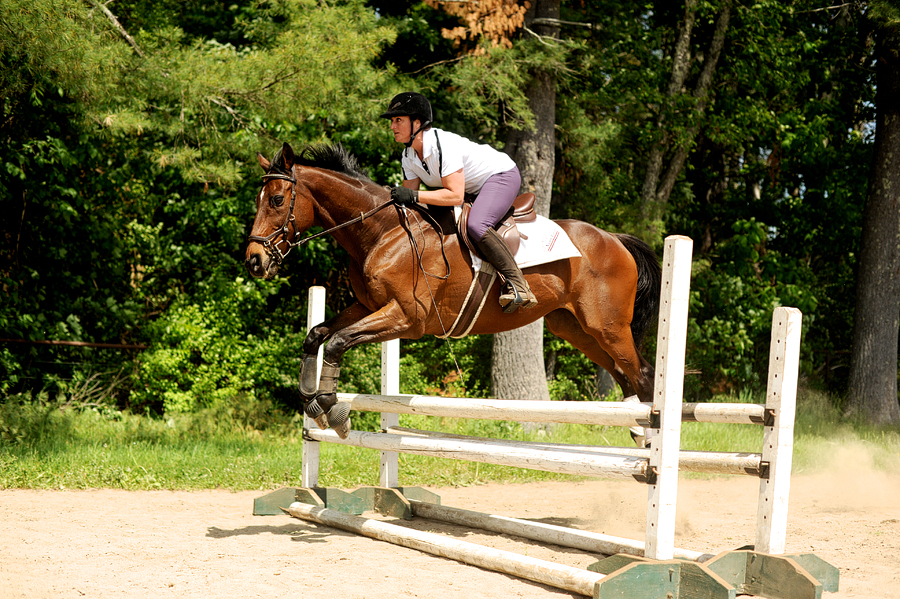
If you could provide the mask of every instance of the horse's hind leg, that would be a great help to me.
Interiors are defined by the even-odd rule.
[[[607,330],[595,333],[584,327],[577,317],[567,310],[559,309],[546,315],[545,321],[549,330],[555,335],[569,342],[594,362],[609,371],[623,391],[625,397],[635,395],[643,402],[651,402],[653,387],[653,369],[638,351],[631,336],[631,332],[628,324],[621,324],[616,331],[610,324]]]
[[[636,349],[628,328],[623,341],[609,345],[610,349],[603,347],[598,339],[584,330],[578,319],[571,313],[565,310],[556,310],[545,317],[548,328],[555,335],[569,342],[594,362],[610,372],[622,389],[626,401],[652,401],[653,369]],[[646,431],[642,426],[630,427],[630,433],[636,444],[643,447],[646,439]],[[629,356],[628,360],[617,360],[613,358],[613,354]],[[612,347],[619,347],[619,352],[611,351]],[[627,351],[628,344],[633,348],[631,352]],[[624,351],[619,346],[626,344]],[[608,333],[603,340],[610,339]]]
[[[623,371],[617,368],[613,358],[601,348],[596,339],[583,330],[577,320],[570,312],[560,309],[545,315],[545,322],[549,331],[558,337],[567,341],[580,351],[593,362],[608,371],[616,382],[627,395],[632,389],[632,385]]]

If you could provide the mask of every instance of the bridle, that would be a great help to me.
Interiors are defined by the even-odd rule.
[[[291,197],[288,213],[282,225],[267,236],[249,235],[249,240],[262,244],[265,251],[270,258],[276,261],[279,266],[294,247],[300,246],[316,238],[330,234],[340,229],[363,221],[386,207],[397,204],[394,200],[389,201],[348,221],[324,231],[306,237],[297,241],[302,232],[296,230],[294,223],[294,210],[296,199],[297,180],[293,175],[294,167],[291,168],[291,175],[279,173],[266,173],[262,178],[264,186],[269,180],[276,179],[286,180],[291,183]],[[290,228],[294,228],[294,235],[289,237]],[[285,245],[287,249],[282,251],[280,245]]]
[[[295,243],[294,239],[301,234],[295,228],[293,238],[288,238],[288,232],[294,222],[294,209],[296,198],[296,177],[279,173],[268,173],[262,176],[263,186],[271,179],[281,179],[291,182],[291,198],[288,213],[282,226],[266,236],[249,235],[249,240],[258,242],[262,244],[266,253],[280,265],[284,259],[294,247],[303,244],[307,239]],[[282,252],[280,247],[282,243],[286,244],[287,250]],[[281,238],[273,242],[280,234]]]

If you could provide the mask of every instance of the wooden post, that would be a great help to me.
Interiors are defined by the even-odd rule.
[[[769,477],[761,479],[759,497],[755,548],[757,552],[776,555],[784,554],[792,462],[793,440],[801,333],[802,314],[797,308],[778,307],[773,315],[766,403],[766,408],[774,418],[770,425],[765,426],[762,456],[762,463],[768,463]]]
[[[319,442],[303,439],[302,450],[301,487],[310,488],[318,486],[319,468]],[[314,286],[309,288],[307,327],[307,332],[325,320],[325,288],[320,286]],[[317,363],[317,381],[320,377],[323,361],[323,347],[319,347]],[[304,414],[304,428],[310,430],[317,427],[316,422]]]
[[[381,392],[383,396],[399,394],[399,367],[400,339],[382,342],[381,365]],[[395,488],[399,487],[399,453],[395,451],[381,451],[380,482],[381,487]],[[393,413],[381,413],[381,426],[383,431],[399,426],[399,414]]]
[[[669,236],[665,242],[654,392],[654,408],[660,415],[658,434],[651,440],[650,468],[657,476],[649,488],[646,539],[646,557],[661,560],[668,560],[673,558],[682,408],[683,382],[693,241],[689,237]]]

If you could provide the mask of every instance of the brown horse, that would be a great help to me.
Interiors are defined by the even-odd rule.
[[[292,246],[302,243],[302,234],[314,224],[325,228],[350,255],[350,281],[357,301],[335,317],[311,329],[305,339],[299,389],[305,403],[305,412],[323,428],[330,426],[344,438],[349,433],[349,405],[337,402],[335,393],[341,357],[351,347],[399,338],[416,339],[426,335],[445,335],[448,323],[454,323],[474,277],[468,252],[462,250],[455,231],[444,233],[425,222],[416,211],[391,204],[389,189],[372,182],[340,145],[308,147],[297,156],[286,142],[270,162],[260,154],[257,159],[265,172],[262,188],[256,199],[257,211],[246,253],[246,265],[254,277],[272,278]],[[653,369],[639,352],[644,334],[656,313],[660,292],[661,270],[656,255],[647,245],[632,236],[608,233],[582,221],[558,221],[583,256],[526,268],[523,272],[538,301],[537,307],[505,314],[499,304],[499,286],[496,282],[470,334],[490,334],[515,329],[544,317],[548,329],[583,352],[589,359],[609,371],[628,397],[636,394],[642,402],[652,401]],[[320,346],[327,341],[320,381],[316,375],[316,357]]]

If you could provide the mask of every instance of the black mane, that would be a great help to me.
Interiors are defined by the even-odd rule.
[[[321,168],[339,172],[360,180],[366,180],[370,178],[363,168],[359,166],[356,158],[350,154],[341,144],[337,143],[332,145],[325,144],[307,145],[296,157],[296,163],[304,166]]]

